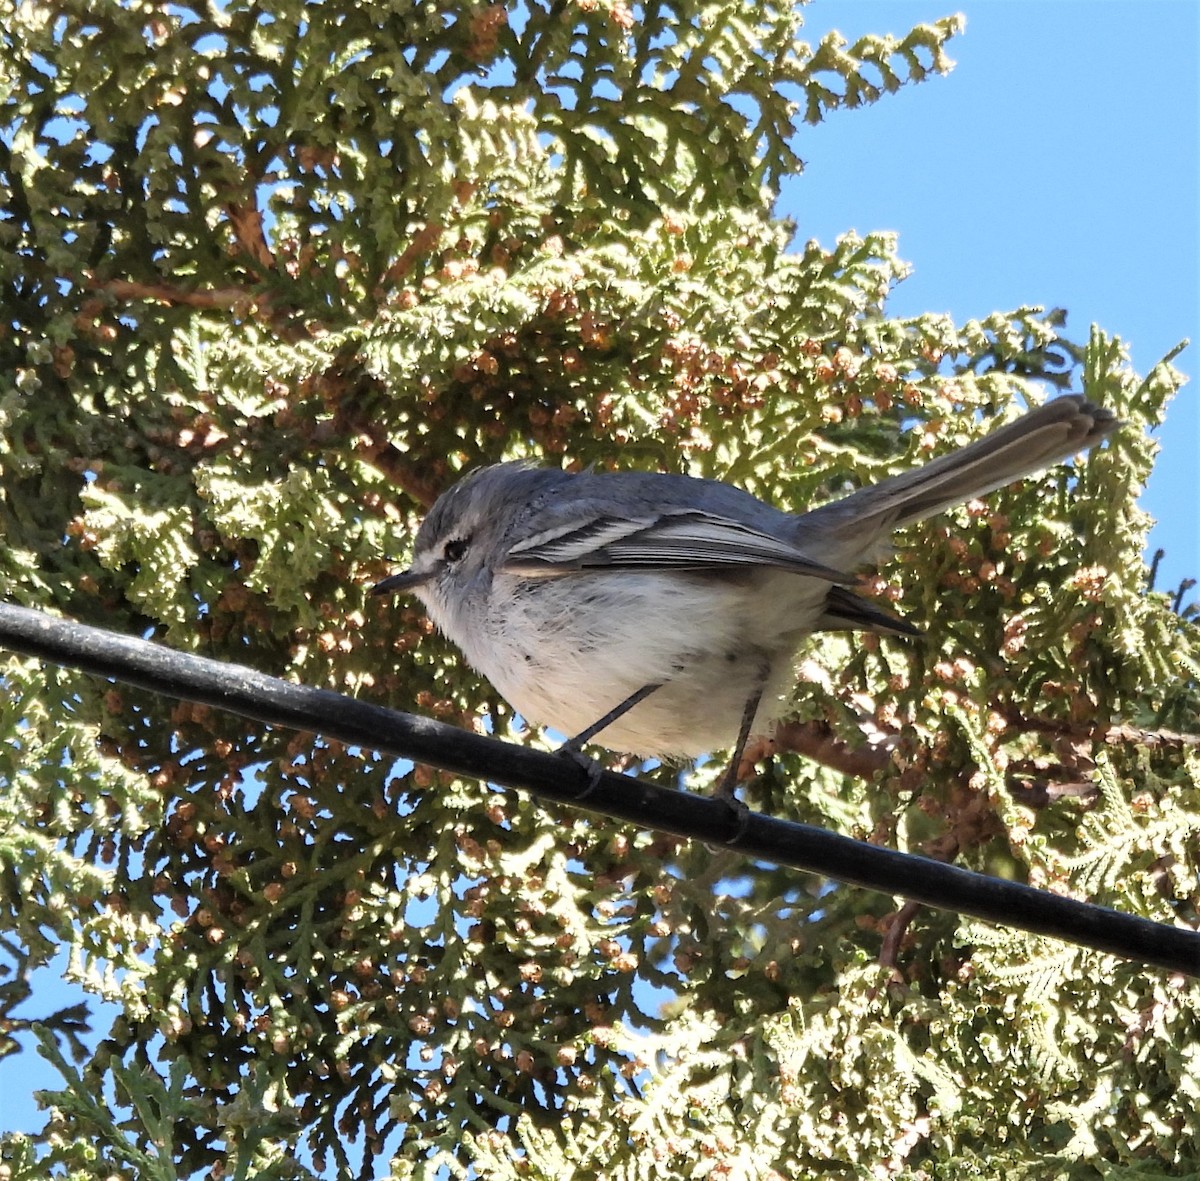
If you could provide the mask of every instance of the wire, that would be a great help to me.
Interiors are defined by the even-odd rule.
[[[766,816],[724,800],[673,789],[479,735],[434,720],[390,710],[329,691],[280,680],[242,666],[201,657],[18,606],[0,603],[0,644],[16,652],[179,699],[202,703],[274,726],[310,731],[373,751],[402,757],[534,794],[651,829],[727,847],[745,855],[1002,925],[1037,933],[1156,967],[1200,977],[1200,934],[910,854],[881,848],[820,828]]]

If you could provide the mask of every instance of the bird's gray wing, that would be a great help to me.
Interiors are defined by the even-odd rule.
[[[714,572],[766,566],[839,584],[854,584],[855,577],[812,560],[794,545],[735,519],[693,509],[682,509],[635,517],[596,514],[570,523],[559,522],[513,544],[498,567],[499,571],[527,576],[552,576],[587,570],[641,570]]]

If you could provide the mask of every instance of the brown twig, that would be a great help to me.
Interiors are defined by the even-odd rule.
[[[881,965],[896,969],[899,950],[903,937],[911,923],[922,908],[920,903],[908,901],[901,908],[882,920],[886,927],[878,958]]]
[[[225,308],[242,306],[249,307],[270,308],[269,296],[252,293],[241,287],[200,290],[190,290],[165,283],[154,284],[130,280],[110,279],[102,281],[95,281],[90,285],[94,289],[109,294],[121,301],[151,300],[172,305],[180,305],[203,308]]]
[[[1052,719],[1029,717],[1010,707],[1002,706],[997,709],[1012,731],[1041,733],[1089,742],[1102,742],[1108,745],[1124,743],[1138,743],[1146,746],[1179,745],[1190,747],[1200,747],[1200,735],[1186,734],[1169,730],[1148,730],[1122,723],[1105,726],[1080,724]]]
[[[387,439],[372,438],[363,446],[364,457],[381,471],[397,488],[405,493],[426,510],[433,504],[441,490],[426,474],[418,473],[402,451]]]
[[[748,778],[754,774],[754,765],[760,760],[780,751],[788,751],[798,753],[843,774],[869,779],[888,765],[890,754],[885,748],[865,744],[855,747],[836,735],[827,721],[784,722],[777,727],[773,738],[760,738],[748,744],[739,768],[739,779]]]
[[[1062,782],[1053,782],[1040,778],[1026,782],[1010,777],[1007,782],[1007,790],[1015,801],[1031,808],[1043,808],[1063,799],[1077,799],[1088,803],[1098,797],[1099,789],[1096,784],[1088,781]]]
[[[235,238],[242,251],[265,270],[273,270],[275,266],[275,258],[266,240],[261,211],[254,204],[240,205],[230,202],[225,207]]]
[[[344,391],[336,397],[336,423],[342,438],[353,437],[355,450],[360,459],[378,469],[395,487],[424,509],[430,508],[444,488],[436,472],[417,470],[409,456],[392,442],[382,425],[368,414],[358,398],[348,396],[348,391]]]
[[[970,768],[959,775],[947,802],[947,829],[941,836],[922,845],[922,855],[949,865],[956,860],[963,849],[980,845],[1003,831],[1003,827],[986,793],[972,788],[970,782],[975,768]],[[886,929],[879,955],[879,963],[895,969],[903,937],[913,920],[922,908],[922,904],[910,900],[882,921]]]
[[[1129,725],[1122,724],[1109,727],[1104,736],[1106,742],[1112,744],[1127,742],[1137,743],[1145,746],[1174,745],[1200,748],[1200,735],[1185,734],[1167,730],[1145,730]]]

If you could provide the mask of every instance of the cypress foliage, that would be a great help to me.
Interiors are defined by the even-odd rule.
[[[1196,627],[1148,583],[1138,493],[1152,461],[1146,433],[1181,380],[1167,360],[1142,378],[1104,331],[1071,341],[1058,314],[1024,307],[960,325],[942,316],[890,318],[886,297],[907,270],[888,234],[798,246],[771,210],[775,184],[798,169],[795,128],[945,71],[954,18],[892,36],[806,45],[792,5],[739,0],[498,4],[0,2],[0,583],[8,599],[527,742],[506,708],[429,627],[417,604],[368,601],[367,588],[407,551],[422,511],[460,470],[510,456],[719,476],[796,510],[965,442],[1031,398],[1071,387],[1114,409],[1128,424],[1084,465],[1039,476],[912,531],[878,582],[929,634],[920,642],[822,636],[805,656],[795,710],[746,795],[752,806],[1194,928],[1199,918]],[[1200,993],[1195,982],[883,899],[466,782],[8,657],[0,700],[0,923],[11,972],[0,1023],[21,999],[27,974],[66,947],[74,980],[121,1011],[90,1058],[71,1060],[80,1014],[62,1013],[39,1036],[64,1077],[41,1135],[0,1140],[1,1165],[11,1179],[344,1176],[525,1178],[1182,1176],[1200,1170]]]

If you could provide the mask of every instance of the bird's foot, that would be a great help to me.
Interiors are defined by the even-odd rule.
[[[600,785],[606,768],[596,760],[585,754],[569,741],[558,748],[555,753],[583,771],[587,777],[587,783],[576,798],[575,803],[582,802],[595,792]]]

